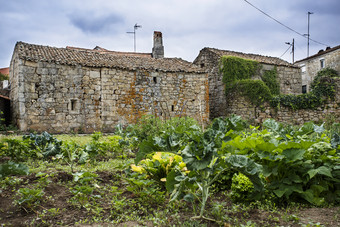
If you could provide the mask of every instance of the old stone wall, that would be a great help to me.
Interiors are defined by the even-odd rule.
[[[302,69],[303,67],[302,76],[302,84],[307,86],[307,91],[310,91],[310,86],[311,84],[318,72],[324,68],[331,68],[335,70],[340,74],[340,49],[336,49],[336,50],[329,52],[327,52],[324,54],[321,53],[314,57],[307,58],[306,60],[300,61],[296,64],[299,65]],[[321,61],[323,61],[323,62],[321,66]]]
[[[338,122],[340,118],[340,79],[337,79],[335,85],[336,95],[334,100],[329,100],[327,103],[320,107],[315,109],[309,109],[293,110],[288,107],[282,107],[279,109],[271,108],[268,103],[265,104],[261,107],[255,107],[248,102],[242,97],[236,95],[231,97],[228,101],[228,113],[226,116],[233,114],[239,115],[243,117],[244,119],[248,119],[252,122],[257,123],[262,123],[265,119],[272,118],[278,121],[283,122],[300,125],[308,121],[321,122],[328,118],[330,118]]]
[[[124,70],[112,68],[99,68],[62,65],[53,63],[24,61],[17,59],[18,64],[13,63],[12,88],[11,95],[14,99],[12,103],[19,129],[24,130],[46,131],[56,133],[76,131],[88,132],[99,131],[111,132],[116,124],[122,124],[135,123],[142,115],[151,114],[164,118],[179,116],[188,116],[196,118],[199,122],[206,122],[209,118],[209,107],[208,78],[206,73],[172,72],[137,70]]]
[[[193,63],[205,69],[209,76],[209,95],[210,117],[211,119],[222,116],[228,116],[228,107],[226,98],[225,93],[225,86],[222,80],[223,75],[219,73],[219,65],[220,57],[212,52],[208,51],[201,51],[198,57],[197,57]],[[300,73],[300,69],[298,67],[278,66],[273,65],[269,64],[262,64],[262,72],[266,70],[271,70],[276,67],[277,71],[277,75],[280,86],[280,92],[283,94],[300,94],[302,85]]]
[[[278,79],[280,86],[280,93],[283,94],[301,94],[302,90],[302,82],[301,78],[300,69],[296,67],[278,66],[277,67],[277,73]],[[263,67],[266,68],[265,64]]]

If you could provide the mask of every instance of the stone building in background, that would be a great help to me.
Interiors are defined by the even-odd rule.
[[[95,131],[111,132],[116,124],[124,124],[135,123],[142,115],[150,114],[164,118],[179,116],[190,116],[201,122],[206,122],[209,118],[209,99],[208,76],[204,70],[191,63],[178,58],[164,58],[164,51],[161,32],[155,32],[153,53],[131,53],[111,51],[98,47],[91,49],[76,48],[72,47],[60,48],[18,42],[15,47],[10,66],[10,82],[11,90],[10,94],[13,122],[21,130],[47,131],[53,133],[63,133],[75,131],[89,133]]]
[[[300,71],[299,67],[293,65],[279,58],[263,56],[254,54],[247,54],[239,52],[225,50],[221,50],[213,48],[203,48],[200,52],[196,59],[194,61],[195,64],[208,72],[209,77],[210,117],[213,118],[221,116],[228,116],[230,113],[226,96],[225,97],[224,85],[222,81],[222,75],[219,71],[219,63],[222,56],[233,56],[256,61],[262,65],[262,70],[272,70],[275,66],[277,69],[277,74],[280,86],[280,92],[283,94],[301,94],[301,87],[302,85]]]
[[[316,54],[301,60],[295,62],[295,65],[301,68],[302,78],[302,87],[303,93],[309,92],[311,84],[318,72],[319,71],[325,68],[331,68],[337,71],[340,76],[340,45],[332,48],[328,47],[324,50],[321,50]]]

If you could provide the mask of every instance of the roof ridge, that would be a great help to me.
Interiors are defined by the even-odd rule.
[[[66,65],[81,65],[91,67],[102,67],[117,68],[133,70],[137,69],[152,70],[158,70],[166,72],[186,72],[205,73],[202,69],[192,63],[179,58],[162,58],[158,59],[136,55],[113,54],[100,51],[95,51],[83,48],[78,49],[61,47],[52,47],[48,46],[24,43],[25,42],[17,42],[16,46],[16,50],[18,53],[19,58],[36,62],[42,61],[45,62],[53,62]]]
[[[223,55],[223,51],[224,52],[237,55],[244,55],[244,57],[248,57],[247,56],[255,58],[253,59],[255,60],[263,63],[280,65],[284,65],[292,67],[296,67],[294,65],[280,58],[271,56],[261,55],[262,54],[246,53],[237,51],[217,49],[219,48],[216,48],[206,47],[202,49],[202,50],[206,49],[214,52],[215,54],[217,51],[217,54]],[[266,59],[274,60],[277,62],[269,62],[264,60]],[[266,58],[264,59],[257,59],[259,58]]]

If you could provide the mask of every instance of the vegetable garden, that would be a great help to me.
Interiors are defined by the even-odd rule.
[[[299,127],[283,124],[268,118],[261,126],[253,127],[237,116],[214,119],[209,126],[203,128],[192,118],[175,118],[165,121],[146,115],[138,124],[125,127],[117,126],[114,134],[107,135],[97,132],[90,135],[51,135],[46,132],[39,134],[33,133],[22,136],[2,136],[0,143],[0,220],[1,226],[41,226],[105,224],[111,226],[286,226],[340,226],[340,123],[335,123],[326,127],[309,122]]]

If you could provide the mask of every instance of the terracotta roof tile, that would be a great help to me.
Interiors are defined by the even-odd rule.
[[[179,58],[163,58],[159,59],[122,54],[122,52],[117,52],[121,54],[114,54],[110,50],[108,54],[106,51],[97,51],[80,48],[61,48],[38,45],[21,42],[17,42],[16,46],[16,50],[20,59],[36,62],[42,61],[43,62],[52,62],[64,65],[79,65],[91,67],[100,67],[117,68],[131,70],[139,69],[164,71],[169,72],[187,72],[204,73],[204,71],[191,63]]]
[[[299,63],[307,60],[315,58],[333,51],[340,49],[340,45],[336,46],[332,48],[328,47],[324,50],[320,50],[318,53],[308,57],[295,62],[295,63]]]
[[[5,75],[9,75],[9,67],[5,68],[0,68],[0,73]]]
[[[258,62],[267,64],[283,66],[295,67],[294,65],[288,62],[276,57],[264,56],[256,54],[251,54],[239,52],[232,51],[226,50],[222,50],[214,48],[208,48],[206,47],[201,51],[206,50],[210,51],[222,57],[223,56],[233,56],[248,59],[258,61]]]

